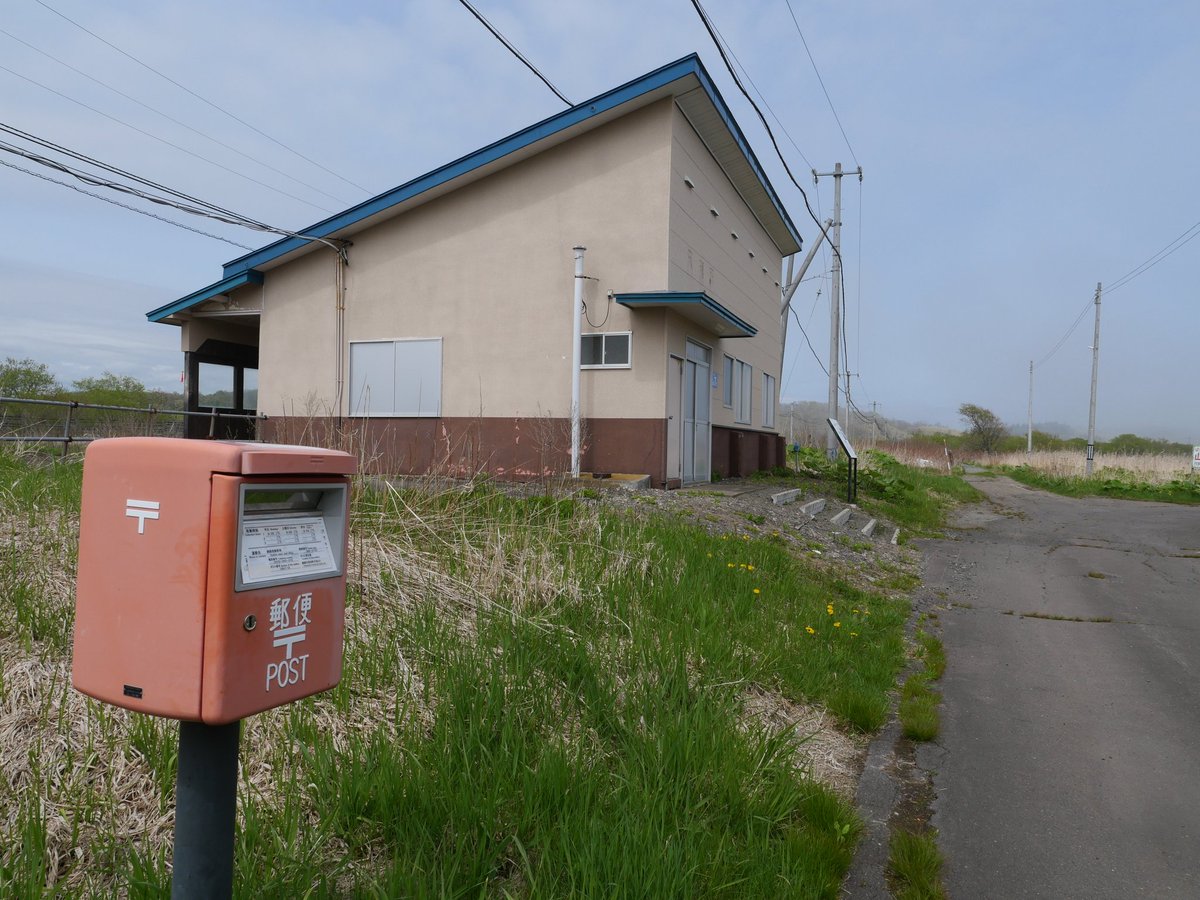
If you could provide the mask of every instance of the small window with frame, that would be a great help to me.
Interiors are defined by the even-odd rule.
[[[581,334],[581,368],[592,369],[615,368],[631,368],[631,332]]]

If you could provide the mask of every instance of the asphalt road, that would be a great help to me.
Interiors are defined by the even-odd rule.
[[[1073,500],[1028,489],[1004,478],[974,478],[991,502],[967,509],[949,540],[926,542],[926,595],[950,607],[940,615],[948,658],[939,746],[926,749],[923,762],[934,770],[934,823],[947,859],[945,882],[954,900],[981,898],[1200,898],[1200,508],[1102,499]],[[1023,613],[1079,619],[1112,618],[1111,623],[1022,617]]]

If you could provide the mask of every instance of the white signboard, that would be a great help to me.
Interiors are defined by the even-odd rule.
[[[1194,470],[1200,470],[1200,445],[1199,445],[1193,447],[1192,468]]]
[[[857,459],[857,454],[850,441],[842,429],[840,424],[835,418],[830,418],[826,420],[850,459]]]
[[[255,518],[243,521],[240,550],[241,581],[247,586],[283,578],[336,572],[337,568],[322,516],[289,517],[276,518]]]

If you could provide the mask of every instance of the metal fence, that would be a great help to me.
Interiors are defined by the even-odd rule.
[[[222,434],[222,423],[233,420],[258,423],[267,419],[265,415],[244,414],[216,409],[204,412],[148,407],[143,408],[70,401],[0,396],[0,442],[62,444],[64,456],[73,444],[85,444],[102,437],[146,435],[176,437],[187,437],[187,418],[192,417],[207,420],[209,438]]]

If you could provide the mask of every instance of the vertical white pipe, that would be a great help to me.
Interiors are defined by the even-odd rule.
[[[587,248],[577,245],[573,249],[575,263],[572,324],[572,367],[571,371],[572,389],[571,412],[571,477],[578,478],[580,474],[580,387],[581,345],[584,272],[584,254]]]

